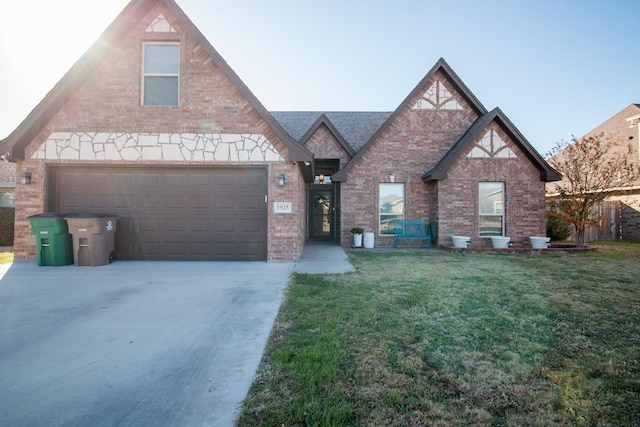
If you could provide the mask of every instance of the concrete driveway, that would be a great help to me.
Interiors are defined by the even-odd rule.
[[[0,425],[13,426],[73,425],[78,426],[231,426],[255,373],[280,304],[284,288],[295,265],[290,263],[152,262],[120,262],[98,267],[38,267],[32,261],[0,266]]]

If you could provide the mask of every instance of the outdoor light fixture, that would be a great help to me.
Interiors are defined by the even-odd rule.
[[[25,171],[24,174],[21,179],[21,184],[23,184],[27,185],[31,183],[32,172],[28,171]]]
[[[286,177],[284,173],[282,173],[278,175],[278,186],[282,187],[283,186],[285,185],[285,179]]]

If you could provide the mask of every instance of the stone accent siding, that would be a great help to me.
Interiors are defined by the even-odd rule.
[[[131,161],[210,161],[233,162],[260,161],[284,161],[282,157],[264,135],[256,134],[181,134],[159,133],[115,133],[93,132],[53,132],[30,158],[40,160],[73,160],[92,161],[96,160]]]

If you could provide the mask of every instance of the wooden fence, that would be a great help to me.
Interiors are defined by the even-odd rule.
[[[637,240],[640,240],[640,212],[636,207],[628,205],[621,201],[604,201],[595,207],[592,214],[597,221],[596,225],[589,226],[585,231],[585,241]],[[575,240],[575,231],[570,239]]]

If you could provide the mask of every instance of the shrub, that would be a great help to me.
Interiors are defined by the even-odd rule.
[[[547,211],[546,232],[548,237],[550,237],[552,241],[563,241],[569,238],[572,233],[572,229],[570,225],[565,221],[557,216],[552,213],[554,212]]]
[[[0,246],[13,246],[14,234],[14,224],[15,208],[0,208]]]

